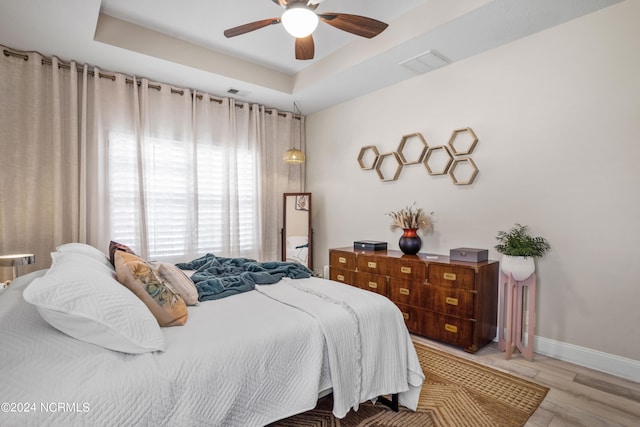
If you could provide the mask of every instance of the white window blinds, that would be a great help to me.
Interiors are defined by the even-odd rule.
[[[159,138],[146,138],[140,149],[133,135],[110,133],[109,138],[109,199],[112,239],[128,244],[139,253],[147,252],[149,257],[156,260],[187,260],[209,253],[225,256],[252,256],[256,250],[256,229],[258,222],[256,176],[256,154],[247,149],[238,149],[230,156],[223,149],[212,144],[203,144]]]

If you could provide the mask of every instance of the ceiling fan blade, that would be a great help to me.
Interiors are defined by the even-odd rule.
[[[374,19],[362,16],[339,13],[324,13],[322,14],[318,14],[319,18],[324,22],[341,30],[367,38],[372,38],[378,35],[388,27],[388,24]]]
[[[272,18],[245,24],[231,28],[224,31],[224,35],[228,38],[233,37],[240,35],[259,29],[272,25],[279,24],[280,22],[280,18]]]
[[[301,60],[309,60],[314,58],[314,41],[312,35],[302,38],[296,38],[295,47],[295,53],[296,59]]]
[[[287,7],[288,3],[288,1],[286,0],[271,0],[275,3],[283,7]]]

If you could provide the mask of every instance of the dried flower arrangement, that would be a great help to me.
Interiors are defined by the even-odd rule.
[[[426,232],[433,228],[433,220],[431,216],[433,212],[428,214],[424,212],[422,208],[416,208],[415,201],[412,205],[395,212],[388,212],[387,215],[393,219],[392,226],[404,229],[420,229]]]

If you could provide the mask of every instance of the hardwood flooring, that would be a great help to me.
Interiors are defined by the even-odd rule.
[[[458,348],[417,336],[412,336],[416,341],[480,363],[548,387],[551,389],[540,406],[526,423],[526,427],[586,426],[591,427],[625,426],[634,427],[640,426],[640,383],[635,382],[589,369],[553,358],[535,354],[533,362],[527,361],[516,351],[510,360],[505,360],[504,352],[499,351],[496,343],[491,343],[472,355]]]

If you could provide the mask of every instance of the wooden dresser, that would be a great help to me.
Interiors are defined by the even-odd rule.
[[[462,347],[465,351],[473,353],[496,337],[497,322],[499,264],[495,261],[475,263],[450,261],[448,256],[427,254],[409,255],[394,250],[372,251],[355,250],[351,248],[330,249],[330,279],[342,282],[385,295],[398,306],[403,314],[408,330],[413,333]]]

